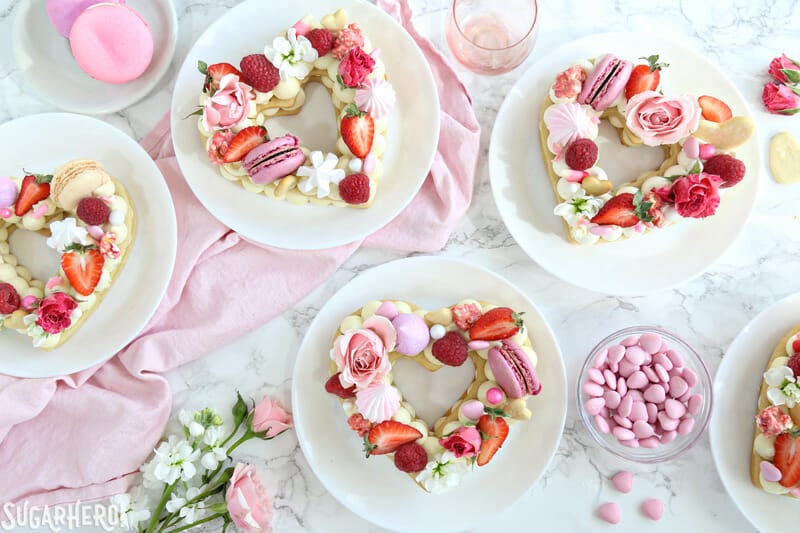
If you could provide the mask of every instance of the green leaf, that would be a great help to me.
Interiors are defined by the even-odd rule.
[[[237,390],[237,400],[235,404],[232,409],[232,413],[234,420],[234,424],[237,428],[248,414],[249,410],[247,405],[240,394]]]
[[[200,107],[198,109],[182,118],[184,119],[184,120],[192,116],[201,116],[203,113],[203,109],[204,108]]]
[[[364,113],[359,110],[355,103],[350,103],[345,109],[346,116],[349,117],[358,117],[363,115]]]
[[[91,245],[84,245],[77,243],[71,243],[64,248],[64,253],[73,251],[83,253],[90,250],[97,249],[96,245],[89,244]]]
[[[796,109],[782,110],[778,111],[779,114],[788,115],[792,115],[796,114],[800,112],[800,108],[794,108]]]
[[[655,54],[645,57],[643,56],[638,59],[644,59],[647,63],[651,72],[654,72],[663,68],[669,67],[669,63],[658,63],[659,58],[659,54]]]
[[[213,513],[226,513],[228,509],[227,510],[227,506],[225,502],[218,502],[218,503],[205,507],[205,509]]]
[[[702,171],[702,167],[698,161],[695,162],[695,163],[689,171],[689,174],[698,174]]]
[[[635,216],[644,222],[649,222],[653,220],[653,216],[649,214],[649,209],[653,206],[653,202],[643,201],[643,197],[641,189],[634,194],[633,205],[634,203],[634,212]]]
[[[198,60],[197,65],[199,72],[205,75],[208,73],[208,64],[200,60]]]
[[[343,79],[340,74],[337,74],[337,80],[341,87],[342,88],[347,88],[347,87],[344,82]]]
[[[490,415],[491,419],[493,420],[497,417],[507,417],[509,416],[506,412],[501,409],[497,408],[492,408],[487,406],[483,409],[485,413]]]
[[[38,184],[50,183],[52,181],[53,175],[49,174],[40,174],[27,171],[23,167],[23,171],[26,176],[32,176],[35,178],[35,182]]]
[[[795,84],[800,83],[800,71],[791,69],[780,69],[781,72],[786,76],[790,83]]]

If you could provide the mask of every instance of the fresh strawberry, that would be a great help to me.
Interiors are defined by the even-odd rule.
[[[631,227],[636,225],[639,221],[649,222],[653,220],[653,216],[650,212],[653,205],[653,201],[644,201],[640,190],[634,194],[630,193],[623,193],[613,197],[601,207],[597,214],[590,221],[600,225],[614,225],[622,227]]]
[[[479,340],[492,341],[506,339],[516,334],[523,325],[522,317],[522,313],[517,313],[507,307],[498,307],[490,310],[483,314],[472,326],[469,330],[469,335],[471,340]]]
[[[241,161],[248,152],[267,141],[267,130],[262,126],[250,126],[238,132],[233,138],[228,148],[223,157],[224,163],[231,163]]]
[[[346,176],[339,184],[339,193],[342,199],[349,204],[362,204],[367,202],[370,197],[370,180],[368,176],[361,173]]]
[[[24,177],[20,188],[19,194],[16,200],[15,214],[21,217],[26,213],[37,203],[49,197],[50,193],[50,182],[53,176],[51,175],[31,174]]]
[[[346,115],[342,120],[340,129],[342,138],[354,156],[363,159],[368,155],[372,147],[374,136],[374,123],[373,119],[370,115],[358,110],[356,104],[350,104],[345,109]]]
[[[698,98],[698,102],[700,106],[703,118],[710,121],[721,123],[726,121],[733,117],[730,107],[726,103],[719,99],[712,96],[705,95]]]
[[[502,446],[508,435],[509,429],[507,422],[504,418],[490,414],[483,414],[478,422],[477,428],[480,432],[483,440],[481,446],[477,459],[478,466],[485,466]]]
[[[356,396],[355,391],[355,387],[354,385],[346,389],[341,383],[339,378],[340,378],[341,373],[336,373],[329,378],[325,384],[325,389],[328,393],[333,394],[343,399],[353,398]]]
[[[311,42],[313,48],[317,51],[319,56],[321,57],[331,52],[333,45],[334,38],[330,30],[323,28],[312,29],[305,37]]]
[[[393,452],[406,443],[413,442],[422,437],[421,432],[415,428],[399,422],[391,420],[386,420],[374,426],[369,433],[364,439],[364,449],[366,456],[387,454]]]
[[[105,259],[102,253],[97,250],[95,246],[85,246],[77,244],[72,244],[66,248],[65,252],[61,257],[61,266],[68,280],[78,294],[85,296],[91,295],[100,280]]]
[[[788,488],[792,488],[800,482],[800,435],[795,435],[791,432],[778,435],[775,441],[775,455],[773,461],[774,465],[779,469],[782,475],[780,482],[781,485]]]
[[[634,67],[626,85],[625,92],[626,98],[629,99],[633,96],[643,92],[657,89],[660,82],[660,70],[669,66],[669,63],[658,63],[659,55],[652,55],[647,57],[639,57],[647,62],[647,64],[639,64]]]
[[[212,93],[219,89],[219,83],[222,77],[228,74],[236,74],[241,80],[242,76],[242,73],[232,65],[228,63],[216,63],[209,66],[204,61],[198,61],[198,70],[205,75],[205,78],[203,86],[203,92],[210,92]]]
[[[786,366],[790,368],[793,372],[795,377],[800,377],[800,353],[796,353],[790,357],[788,361]]]
[[[280,81],[280,77],[278,69],[270,62],[264,54],[251,54],[243,58],[240,63],[240,67],[243,74],[246,79],[253,87],[256,91],[265,92],[271,91]]]

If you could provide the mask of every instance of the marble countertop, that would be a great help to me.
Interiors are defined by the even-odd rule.
[[[773,181],[765,164],[760,173],[761,189],[754,212],[742,235],[718,262],[696,279],[646,297],[621,298],[589,292],[567,284],[546,273],[519,248],[505,228],[491,196],[486,156],[493,122],[506,94],[525,69],[525,65],[501,77],[480,77],[460,68],[484,132],[473,203],[441,254],[465,259],[490,268],[512,281],[537,303],[555,332],[564,355],[571,389],[581,361],[595,343],[610,332],[634,323],[657,324],[680,333],[702,353],[713,373],[733,339],[759,311],[800,288],[796,273],[800,270],[800,185],[780,186]],[[516,530],[522,520],[541,530],[585,531],[607,527],[593,514],[598,504],[612,500],[621,503],[624,531],[645,526],[654,531],[752,531],[716,475],[707,435],[683,458],[656,466],[625,465],[597,447],[579,421],[571,392],[569,410],[561,445],[544,477],[507,511],[474,530],[481,532]],[[685,43],[718,63],[750,103],[764,155],[771,135],[787,129],[800,138],[800,118],[771,116],[759,102],[769,60],[784,51],[797,57],[797,36],[800,29],[800,3],[793,0],[775,0],[771,2],[656,0],[549,0],[541,6],[538,40],[528,66],[569,40],[604,31],[656,31]],[[228,407],[235,387],[252,397],[268,393],[289,403],[293,361],[304,332],[316,312],[336,290],[366,268],[400,257],[397,253],[371,250],[357,252],[328,282],[278,318],[228,346],[167,374],[174,390],[174,408]],[[275,497],[277,531],[345,531],[361,533],[382,531],[345,509],[323,488],[309,468],[293,435],[262,445],[247,443],[241,451],[265,473],[267,488]],[[190,46],[210,23],[238,0],[175,0],[180,26],[176,56],[164,82],[145,99],[122,112],[100,117],[140,140],[168,110],[174,77]],[[15,10],[24,0],[0,0],[0,123],[29,114],[56,110],[36,97],[24,83],[11,54],[10,29]],[[419,29],[449,56],[443,33],[448,0],[411,0]],[[616,494],[607,478],[624,466],[635,472],[635,490],[629,495]],[[663,521],[652,523],[637,510],[641,500],[659,497],[667,504]]]

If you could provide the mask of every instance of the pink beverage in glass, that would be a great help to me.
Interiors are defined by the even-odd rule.
[[[457,60],[470,70],[482,74],[495,75],[505,73],[519,66],[531,52],[534,43],[538,6],[536,0],[453,0],[446,29],[448,45]]]

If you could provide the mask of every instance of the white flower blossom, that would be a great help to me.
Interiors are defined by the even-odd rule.
[[[296,171],[296,175],[304,178],[298,183],[298,188],[305,194],[310,194],[315,188],[317,198],[324,198],[330,194],[330,183],[338,184],[345,176],[345,170],[337,168],[338,158],[335,154],[329,153],[324,156],[322,151],[314,151],[310,153],[310,161],[312,166],[302,166]]]
[[[197,472],[195,465],[193,463],[200,457],[200,451],[195,449],[185,440],[179,440],[177,436],[171,435],[167,442],[162,442],[155,451],[155,459],[156,463],[153,473],[155,478],[169,485],[180,479],[186,481],[192,479]]]
[[[554,208],[554,214],[563,217],[569,225],[574,226],[578,218],[584,217],[590,219],[596,215],[602,205],[602,201],[596,197],[581,195],[561,203]]]
[[[800,402],[800,387],[797,382],[792,369],[786,366],[775,367],[764,373],[764,379],[769,387],[767,391],[767,397],[773,405],[785,405],[790,409]]]
[[[193,522],[204,517],[207,513],[204,508],[203,503],[199,502],[189,505],[186,503],[192,500],[200,494],[200,488],[196,487],[189,487],[183,497],[173,493],[170,500],[165,505],[167,512],[172,513],[179,511],[178,515],[188,523]]]
[[[67,245],[74,244],[84,244],[88,233],[86,229],[77,225],[77,219],[70,217],[60,221],[53,221],[50,225],[51,236],[47,239],[46,244],[50,247],[56,249],[59,253],[63,253]]]
[[[181,423],[187,430],[191,436],[196,437],[203,435],[205,429],[202,424],[195,420],[195,415],[183,409],[179,413],[179,419]]]
[[[282,81],[293,77],[299,80],[305,79],[313,68],[313,63],[318,57],[318,53],[309,40],[304,36],[298,36],[293,28],[287,32],[287,38],[276,36],[271,45],[267,45],[263,51],[268,60],[278,69]]]
[[[119,524],[122,528],[130,530],[135,530],[139,524],[148,521],[151,516],[148,499],[141,486],[137,486],[130,494],[126,493],[117,495],[111,498],[111,503],[116,509],[119,514]]]
[[[468,466],[466,462],[463,458],[457,459],[452,452],[446,451],[440,454],[427,464],[424,470],[416,476],[416,481],[420,483],[430,492],[434,494],[445,492],[455,487],[460,483],[461,477],[468,472]]]
[[[154,472],[157,460],[154,457],[154,459],[142,465],[139,470],[142,474],[142,484],[145,489],[151,490],[160,489],[163,483],[155,477]]]
[[[222,446],[222,442],[225,438],[222,426],[213,426],[207,429],[203,437],[203,442],[207,446],[203,449],[208,451],[201,457],[201,463],[206,469],[211,470],[216,469],[219,463],[225,460],[227,456],[226,451]]]

